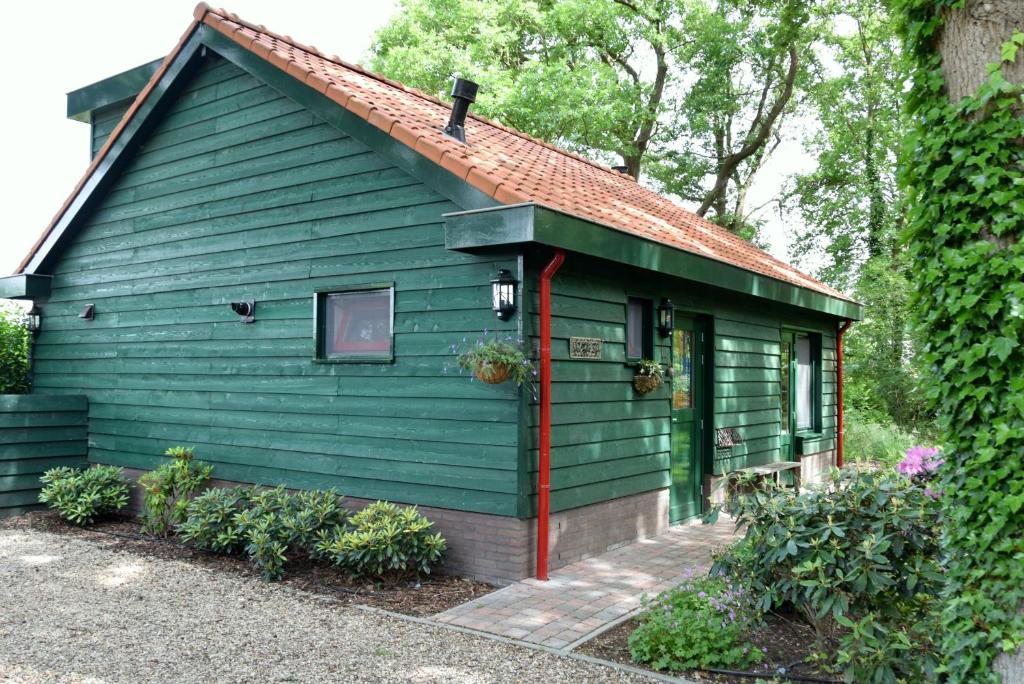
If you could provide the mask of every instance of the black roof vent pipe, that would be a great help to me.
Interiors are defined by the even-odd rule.
[[[451,117],[447,125],[443,130],[445,134],[465,144],[465,131],[464,127],[466,118],[470,105],[474,102],[479,87],[477,83],[457,77],[453,84],[451,95],[453,102]]]
[[[620,165],[616,166],[612,166],[611,169],[616,172],[624,174],[628,173],[628,167],[624,165]]]

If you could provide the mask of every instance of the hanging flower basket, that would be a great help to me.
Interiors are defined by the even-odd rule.
[[[639,362],[636,374],[633,379],[633,383],[634,387],[639,394],[646,394],[658,388],[663,383],[663,370],[660,364],[652,360],[644,359]]]
[[[658,388],[662,383],[661,377],[649,375],[636,374],[633,379],[633,383],[634,387],[639,394],[646,394]]]
[[[474,369],[474,373],[477,378],[483,382],[489,384],[499,384],[508,380],[512,373],[512,368],[507,364],[491,362],[484,362],[477,365]]]

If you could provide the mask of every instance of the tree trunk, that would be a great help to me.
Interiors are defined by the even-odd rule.
[[[1020,0],[967,0],[962,8],[948,8],[944,10],[942,30],[935,41],[942,60],[942,69],[947,94],[951,102],[957,103],[961,98],[972,95],[988,78],[987,64],[1001,61],[1001,46],[1011,38],[1014,32],[1024,29],[1024,2]],[[1000,674],[1003,682],[1024,682],[1024,649],[1019,649],[1014,653],[1002,653],[994,661],[993,670]],[[1004,78],[1013,83],[1024,84],[1024,57],[1019,53],[1015,63],[1002,65]]]
[[[1001,61],[1000,50],[1003,43],[1009,40],[1015,31],[1024,30],[1024,3],[1020,0],[967,0],[963,8],[944,10],[944,25],[935,45],[942,57],[942,71],[950,100],[955,103],[964,97],[973,94],[979,86],[988,80],[987,64]],[[1024,83],[1024,59],[1018,58],[1014,64],[1004,66],[1003,73],[1005,78],[1012,83]]]

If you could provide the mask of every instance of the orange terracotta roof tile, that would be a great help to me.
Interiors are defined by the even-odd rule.
[[[452,172],[487,195],[503,203],[532,202],[610,227],[801,287],[846,300],[846,296],[723,229],[638,184],[631,177],[486,118],[470,113],[465,125],[467,145],[442,134],[452,106],[433,97],[303,44],[200,2],[195,11],[196,21],[211,27],[295,78]],[[191,31],[194,23],[120,124],[120,130],[161,75]],[[115,130],[76,191],[80,189],[117,135]],[[54,223],[74,199],[74,194]]]

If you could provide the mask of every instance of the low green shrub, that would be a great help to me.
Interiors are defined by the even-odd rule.
[[[677,671],[699,668],[748,668],[762,661],[763,652],[745,642],[745,634],[755,622],[755,614],[743,588],[729,583],[720,577],[685,580],[679,587],[661,594],[651,601],[644,600],[645,611],[637,618],[640,625],[630,636],[628,642],[633,660],[659,670]]]
[[[798,493],[767,481],[738,476],[727,498],[726,508],[746,534],[742,543],[716,560],[712,568],[742,586],[761,612],[788,606],[795,607],[815,630],[819,648],[826,657],[833,656],[847,681],[930,681],[937,662],[934,649],[936,603],[942,580],[938,542],[942,520],[936,494],[921,483],[888,470],[860,471],[835,469],[824,484]],[[716,518],[717,507],[707,518]]]
[[[182,523],[186,517],[187,506],[192,495],[209,480],[213,467],[194,460],[194,448],[177,446],[167,449],[165,453],[172,460],[141,476],[138,481],[144,491],[143,512],[141,516],[143,530],[152,534],[166,536],[174,525]]]
[[[183,540],[193,543],[201,549],[231,555],[244,552],[245,540],[242,530],[236,521],[236,516],[247,508],[255,490],[249,487],[235,487],[233,488],[212,488],[194,498],[187,504],[185,520],[176,526],[176,530]]]
[[[322,534],[317,546],[317,552],[354,576],[379,579],[404,577],[413,574],[429,574],[432,568],[440,563],[446,548],[446,541],[438,534],[431,532],[433,524],[414,507],[400,507],[390,502],[378,501],[352,516],[349,529],[337,528],[330,534]]]
[[[56,510],[61,517],[77,525],[89,525],[100,517],[123,509],[128,503],[129,486],[122,468],[113,466],[97,466],[80,470],[69,467],[59,467],[47,471],[39,478],[43,486],[38,500]]]
[[[329,532],[346,526],[350,513],[341,505],[344,498],[332,491],[313,490],[289,493],[282,486],[271,490],[237,489],[211,489],[188,503],[184,521],[176,527],[185,540],[194,542],[201,548],[224,553],[245,553],[264,579],[268,581],[280,578],[289,559],[304,556],[317,559],[317,541],[327,537]]]

